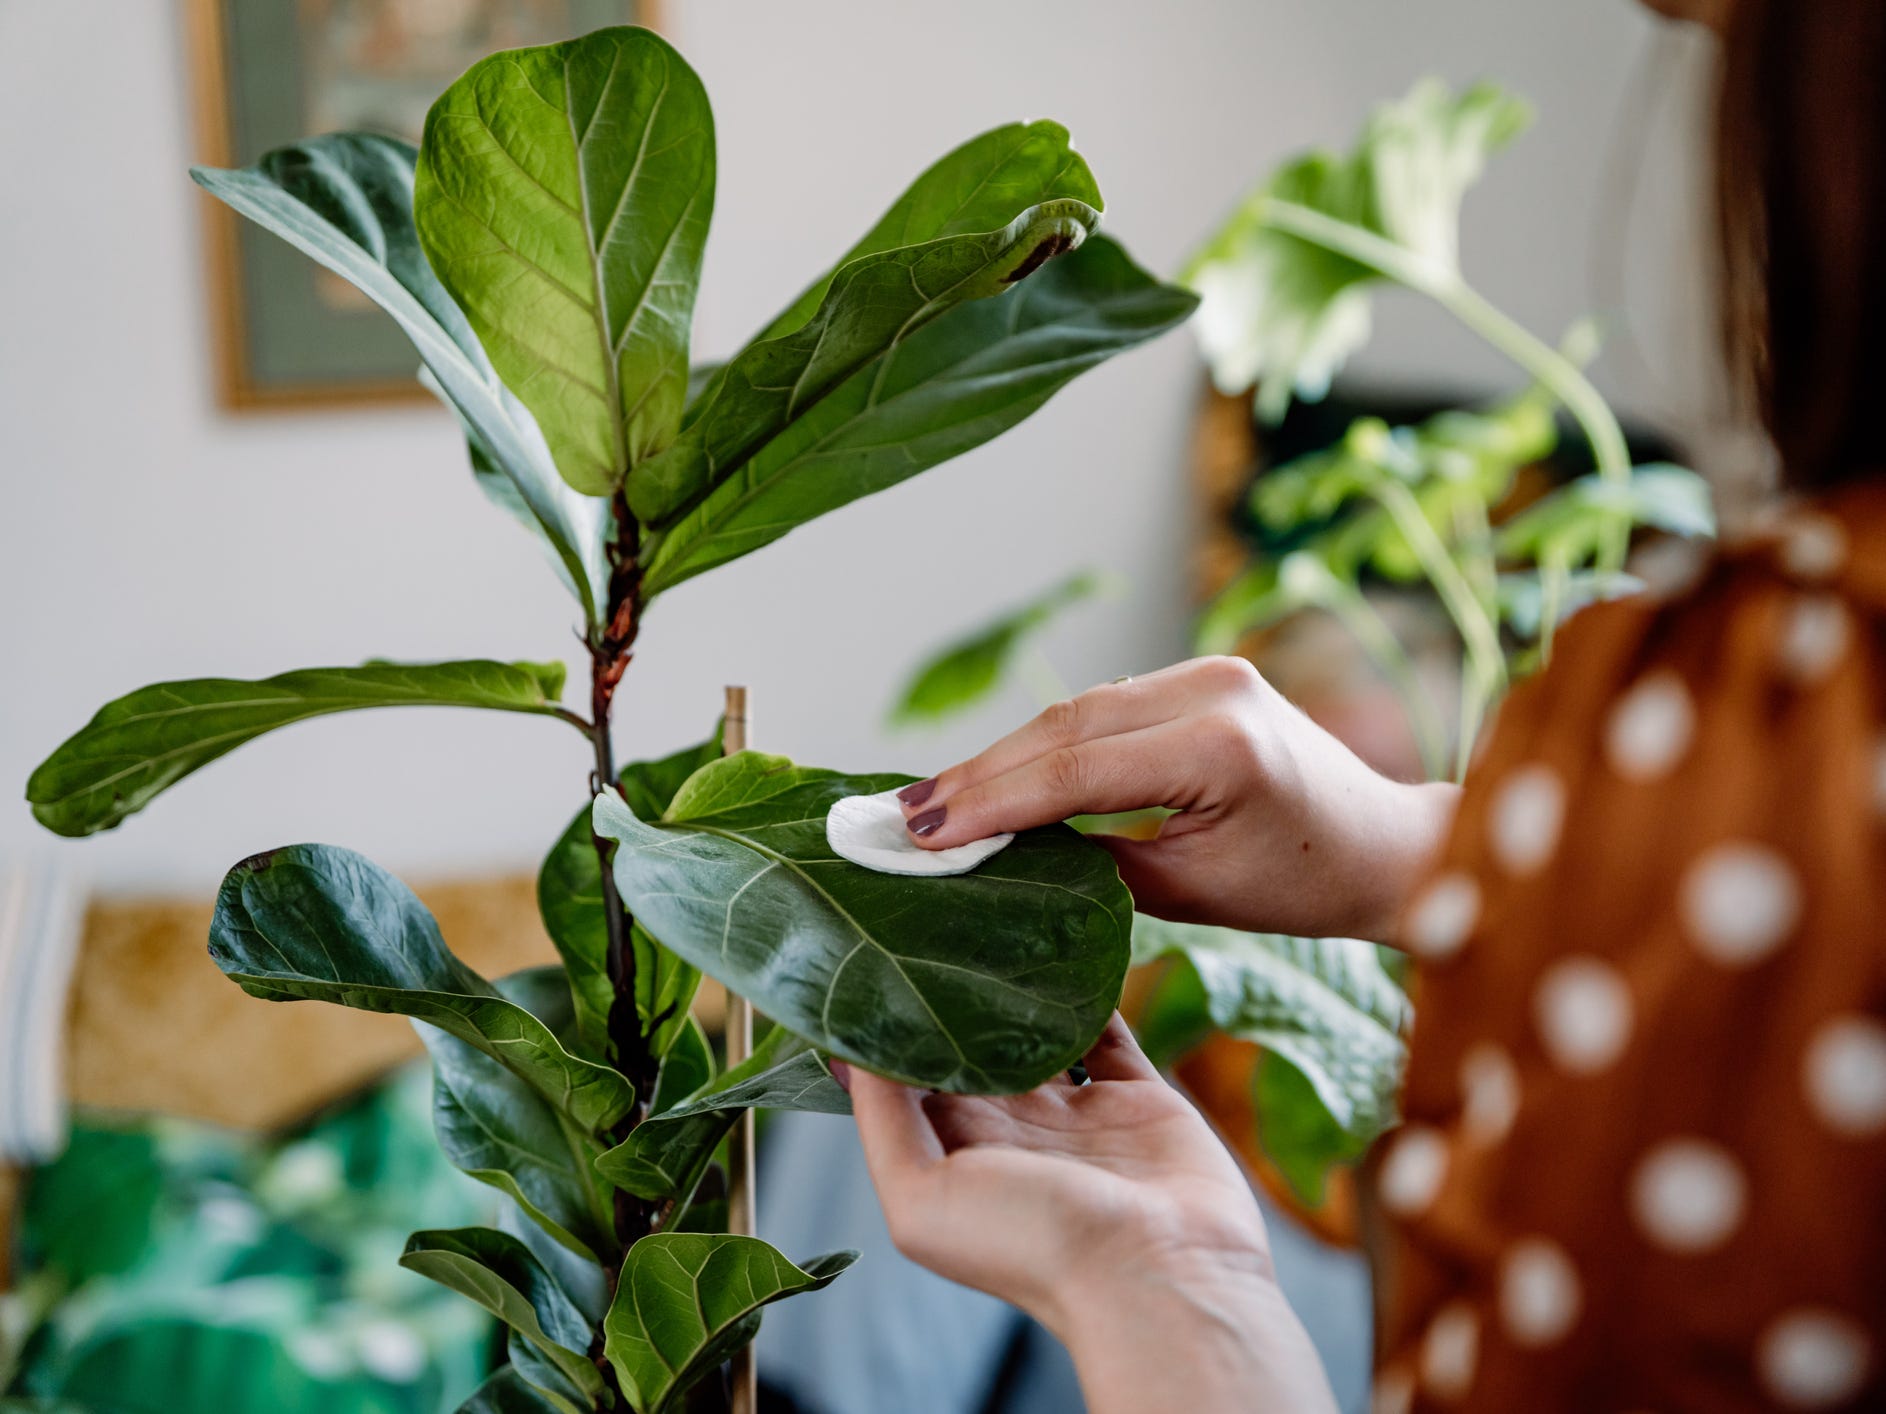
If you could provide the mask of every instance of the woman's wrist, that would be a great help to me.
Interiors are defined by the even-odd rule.
[[[1389,788],[1373,819],[1365,825],[1358,869],[1357,921],[1349,931],[1354,936],[1381,943],[1394,943],[1398,922],[1417,888],[1429,876],[1447,841],[1461,794],[1459,786],[1443,782],[1410,784],[1387,782]]]
[[[1065,1291],[1051,1310],[1036,1314],[1067,1347],[1078,1371],[1089,1414],[1122,1414],[1160,1408],[1185,1409],[1190,1414],[1226,1414],[1264,1408],[1317,1411],[1335,1408],[1323,1371],[1304,1330],[1278,1286],[1267,1254],[1260,1252],[1194,1254],[1114,1271],[1105,1281],[1083,1283]],[[1181,1362],[1170,1358],[1175,1351],[1186,1352]]]

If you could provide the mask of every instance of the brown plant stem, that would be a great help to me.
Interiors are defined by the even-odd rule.
[[[591,708],[588,726],[594,754],[591,782],[592,798],[616,781],[610,717],[616,690],[632,658],[642,608],[638,524],[621,493],[615,499],[616,532],[610,547],[611,578],[604,621],[588,638],[591,663]],[[599,864],[607,930],[607,970],[614,993],[608,1023],[610,1058],[634,1087],[638,1102],[610,1131],[614,1142],[621,1143],[645,1119],[659,1073],[659,1060],[650,1050],[636,1003],[636,965],[632,939],[633,919],[622,902],[615,883],[610,842],[592,834]],[[660,1206],[616,1190],[613,1215],[618,1251],[605,1255],[604,1265],[612,1300],[627,1250],[656,1227]],[[627,1407],[613,1368],[605,1357],[603,1331],[595,1331],[589,1352],[619,1410]]]

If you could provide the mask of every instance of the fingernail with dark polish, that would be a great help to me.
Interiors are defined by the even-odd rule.
[[[849,1066],[844,1062],[835,1058],[828,1058],[827,1067],[835,1082],[849,1095],[851,1087]]]
[[[935,778],[929,778],[906,787],[897,792],[897,798],[906,806],[913,808],[921,806],[933,793],[937,783]]]
[[[938,807],[923,812],[907,821],[907,829],[916,837],[927,837],[940,828],[944,822],[946,814],[946,807]]]

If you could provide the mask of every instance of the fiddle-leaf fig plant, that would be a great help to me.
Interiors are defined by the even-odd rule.
[[[743,1111],[756,1106],[845,1112],[827,1055],[933,1088],[1003,1092],[1035,1086],[1077,1061],[1117,1003],[1130,952],[1131,902],[1107,854],[1065,827],[1031,831],[972,875],[925,879],[876,875],[832,854],[822,824],[831,802],[909,779],[812,769],[750,751],[724,757],[718,731],[683,752],[619,765],[610,714],[643,621],[661,594],[837,508],[981,445],[1030,414],[1077,374],[1184,321],[1196,299],[1151,277],[1097,229],[1103,200],[1085,161],[1054,122],[1013,123],[970,140],[921,173],[865,236],[724,364],[692,366],[690,324],[715,191],[714,124],[705,88],[677,51],[647,29],[619,28],[477,62],[431,108],[420,147],[368,133],[314,137],[238,171],[197,169],[203,188],[359,288],[411,337],[427,384],[461,423],[477,485],[537,538],[579,608],[588,703],[563,705],[563,665],[475,661],[311,669],[255,681],[201,679],[148,686],[109,704],[33,772],[26,795],[42,824],[73,837],[114,827],[197,769],[271,729],[334,712],[393,705],[464,706],[533,714],[582,734],[587,782],[537,881],[543,922],[562,963],[490,981],[458,960],[422,902],[387,870],[348,850],[309,843],[262,851],[231,869],[218,897],[209,947],[219,967],[250,994],[273,1000],[315,999],[413,1018],[434,1063],[437,1138],[451,1161],[516,1204],[514,1228],[417,1232],[403,1263],[469,1296],[509,1327],[509,1357],[465,1409],[660,1413],[713,1405],[720,1364],[754,1335],[764,1304],[826,1285],[852,1254],[793,1259],[729,1231],[713,1154]],[[722,1075],[691,1005],[704,974],[747,997],[775,1023],[751,1058]]]

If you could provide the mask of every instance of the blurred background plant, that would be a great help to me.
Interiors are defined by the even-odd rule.
[[[280,1137],[260,1138],[186,1120],[92,1115],[76,1124],[64,1154],[35,1174],[25,1196],[20,1242],[27,1280],[0,1300],[0,1411],[69,1407],[111,1412],[218,1408],[286,1414],[425,1414],[454,1407],[484,1379],[496,1338],[496,1322],[455,1295],[396,1264],[411,1228],[424,1222],[476,1223],[497,1215],[490,1192],[451,1166],[432,1139],[428,1073],[410,1066],[363,1095]]]

